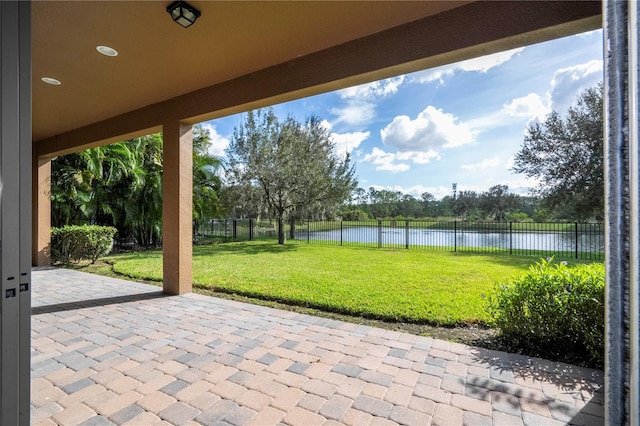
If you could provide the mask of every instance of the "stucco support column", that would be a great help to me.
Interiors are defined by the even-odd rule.
[[[605,186],[606,198],[606,297],[605,421],[607,425],[619,425],[638,424],[640,416],[639,407],[639,355],[640,243],[640,145],[638,139],[639,114],[638,59],[638,6],[635,0],[626,1],[604,0],[605,90]]]
[[[47,158],[39,158],[33,154],[32,165],[32,242],[32,255],[31,260],[33,266],[43,266],[50,265],[51,259],[50,253],[51,235],[50,229],[51,225],[51,160]]]
[[[192,126],[177,122],[164,123],[163,130],[163,292],[169,294],[184,294],[192,291],[192,151]]]

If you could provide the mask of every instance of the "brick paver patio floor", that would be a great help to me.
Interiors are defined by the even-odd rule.
[[[32,423],[44,425],[110,425],[114,424],[237,425],[327,425],[336,424],[359,425],[518,425],[603,424],[602,372],[423,337],[199,295],[163,296],[157,287],[59,269],[33,271],[32,348]]]

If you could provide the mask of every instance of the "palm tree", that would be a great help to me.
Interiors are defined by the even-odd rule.
[[[140,246],[155,246],[160,243],[162,232],[162,172],[163,168],[162,157],[162,139],[160,134],[154,134],[128,141],[136,155],[138,167],[142,172],[135,181],[130,184],[128,198],[123,202],[124,223],[126,234],[132,236]]]
[[[161,242],[162,228],[162,176],[163,166],[161,134],[154,134],[76,153],[54,159],[52,173],[52,225],[57,226],[68,224],[80,224],[89,222],[114,226],[118,229],[120,238],[133,237],[139,246],[155,246]],[[211,143],[208,130],[195,125],[193,142],[193,207],[193,216],[195,224],[217,216],[221,211],[218,194],[222,185],[218,174],[221,167],[221,161],[209,152]]]
[[[194,236],[197,235],[198,227],[207,220],[215,217],[219,217],[221,213],[221,201],[219,197],[221,186],[221,180],[219,174],[222,167],[222,163],[220,159],[209,152],[211,143],[209,131],[201,126],[195,125],[193,133],[193,206]]]

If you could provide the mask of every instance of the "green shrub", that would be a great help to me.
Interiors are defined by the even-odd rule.
[[[347,208],[342,214],[342,220],[347,221],[358,221],[369,220],[368,214],[364,211],[360,209],[354,208]]]
[[[518,277],[511,284],[499,284],[494,295],[490,301],[490,310],[496,325],[507,345],[515,349],[521,349],[531,354],[562,356],[568,362],[583,361],[588,365],[600,367],[603,365],[604,349],[604,300],[605,278],[604,265],[598,263],[570,267],[564,262],[554,264],[552,257],[530,266],[529,271]]]
[[[507,216],[507,220],[509,221],[518,222],[529,222],[533,221],[531,219],[526,213],[522,212],[518,212],[516,213],[512,213]]]
[[[114,227],[90,225],[77,226],[74,225],[51,229],[51,250],[52,260],[64,263],[75,262],[82,260],[89,260],[93,263],[101,256],[108,254],[112,250],[114,234],[118,231]]]

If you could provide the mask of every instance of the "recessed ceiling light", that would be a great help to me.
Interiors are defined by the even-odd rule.
[[[54,78],[46,77],[42,77],[41,80],[46,83],[52,85],[61,85],[61,82],[58,80]]]
[[[118,52],[114,49],[110,47],[106,46],[97,46],[96,48],[98,52],[99,52],[104,55],[113,57],[118,55]]]

